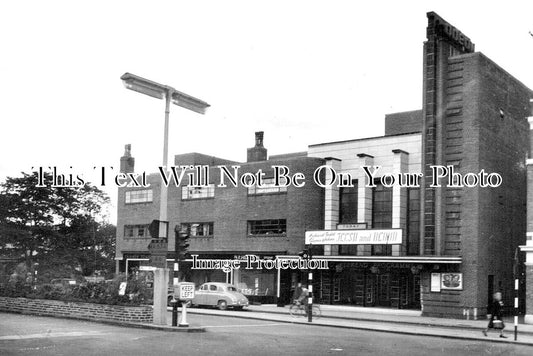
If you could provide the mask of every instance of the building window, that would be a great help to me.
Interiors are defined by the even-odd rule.
[[[249,270],[242,268],[240,274],[240,279],[236,283],[237,290],[241,293],[247,296],[275,296],[277,288],[277,275],[274,270]]]
[[[215,188],[214,184],[210,184],[208,187],[202,186],[188,186],[182,187],[182,200],[196,199],[200,199],[213,198],[215,194]]]
[[[376,186],[373,190],[372,195],[372,227],[375,229],[385,229],[392,228],[392,188],[384,187],[381,183],[375,182]],[[392,255],[392,249],[391,245],[372,245],[372,255]]]
[[[188,231],[191,237],[213,237],[214,233],[214,223],[212,222],[208,222],[204,223],[182,223],[181,226],[181,231]]]
[[[339,220],[339,224],[344,224],[357,223],[358,195],[358,180],[352,180],[353,187],[340,187],[340,197]]]
[[[150,238],[148,230],[149,225],[125,225],[124,228],[124,237],[127,238]]]
[[[282,235],[286,234],[286,219],[273,219],[271,220],[262,220],[248,221],[248,235],[252,236],[261,235]]]
[[[407,223],[407,255],[419,255],[420,253],[419,248],[420,250],[420,188],[408,188],[408,200]]]
[[[125,196],[125,203],[128,204],[139,203],[152,202],[153,197],[153,193],[151,189],[147,189],[145,190],[138,190],[126,191]]]
[[[287,191],[287,187],[276,186],[274,178],[264,178],[262,181],[262,186],[260,187],[256,185],[253,186],[248,188],[248,194],[250,195],[269,194],[282,193],[286,193]]]

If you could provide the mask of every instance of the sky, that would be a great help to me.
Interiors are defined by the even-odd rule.
[[[137,171],[155,172],[162,162],[163,144],[164,102],[124,88],[119,76],[127,72],[167,85],[208,102],[211,106],[204,116],[173,105],[170,113],[169,158],[178,153],[197,152],[237,161],[246,161],[246,148],[254,146],[254,131],[265,131],[264,143],[270,155],[302,151],[312,144],[384,135],[384,114],[422,108],[422,50],[429,11],[434,11],[470,38],[475,47],[529,87],[533,87],[533,9],[531,1],[343,1],[97,1],[53,1],[21,0],[0,3],[0,181],[45,167],[57,167],[60,173],[79,175],[90,181],[96,181],[95,167],[107,167],[111,175],[117,173],[125,144],[131,144]],[[116,223],[116,186],[109,180],[104,188],[114,202],[109,209],[109,221]]]

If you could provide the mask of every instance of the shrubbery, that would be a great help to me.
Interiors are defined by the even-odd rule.
[[[147,282],[144,276],[135,276],[126,280],[125,275],[120,275],[112,280],[98,283],[84,283],[75,285],[47,284],[38,285],[33,288],[29,285],[19,280],[6,283],[0,285],[0,296],[13,297],[23,297],[35,299],[46,299],[83,302],[116,305],[130,305],[132,306],[152,303],[153,295],[152,289],[148,287]],[[119,287],[122,282],[127,282],[126,290],[124,295],[119,295]]]

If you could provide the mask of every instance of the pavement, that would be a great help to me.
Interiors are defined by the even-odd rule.
[[[322,326],[364,330],[414,335],[482,341],[502,343],[513,343],[533,346],[533,325],[519,323],[518,327],[517,340],[514,340],[514,322],[512,317],[504,319],[506,326],[504,333],[507,338],[499,338],[499,330],[489,330],[488,336],[484,336],[482,332],[487,326],[488,320],[473,320],[426,317],[422,316],[420,311],[377,308],[366,308],[346,306],[320,305],[322,313],[321,318],[314,318],[310,324],[305,316],[294,317],[290,315],[288,306],[280,307],[273,305],[253,305],[242,311],[209,309],[203,308],[188,308],[188,322],[194,321],[194,314],[205,314],[239,318],[265,320],[290,323],[307,324],[311,326]]]

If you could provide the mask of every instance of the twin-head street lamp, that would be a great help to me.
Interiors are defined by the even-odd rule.
[[[121,78],[123,81],[126,88],[130,89],[155,98],[161,99],[169,97],[174,104],[196,112],[204,115],[206,110],[210,105],[208,103],[189,95],[181,92],[169,86],[160,84],[126,72]]]
[[[159,99],[165,98],[166,103],[165,110],[163,157],[162,165],[166,171],[168,164],[168,139],[169,123],[170,103],[171,103],[204,115],[206,110],[210,105],[201,100],[176,90],[169,86],[160,84],[126,72],[121,78],[126,88]],[[166,264],[166,249],[165,247],[168,236],[167,201],[168,188],[162,181],[161,186],[160,206],[158,236],[152,238],[166,239],[159,242],[165,251],[162,258],[155,260],[159,261],[154,272],[154,297],[153,320],[155,324],[166,325],[166,309],[168,277],[168,272]]]
[[[210,106],[208,103],[189,95],[181,92],[169,86],[160,84],[156,82],[140,77],[130,73],[126,73],[120,77],[126,88],[158,99],[165,99],[166,103],[165,114],[164,137],[163,156],[162,166],[166,168],[168,164],[168,135],[169,121],[170,103],[171,103],[201,114],[205,114],[206,109]],[[161,183],[160,212],[159,220],[162,222],[167,222],[167,187]],[[159,232],[168,231],[167,227],[160,226]],[[168,236],[159,236],[162,238],[168,238]]]

